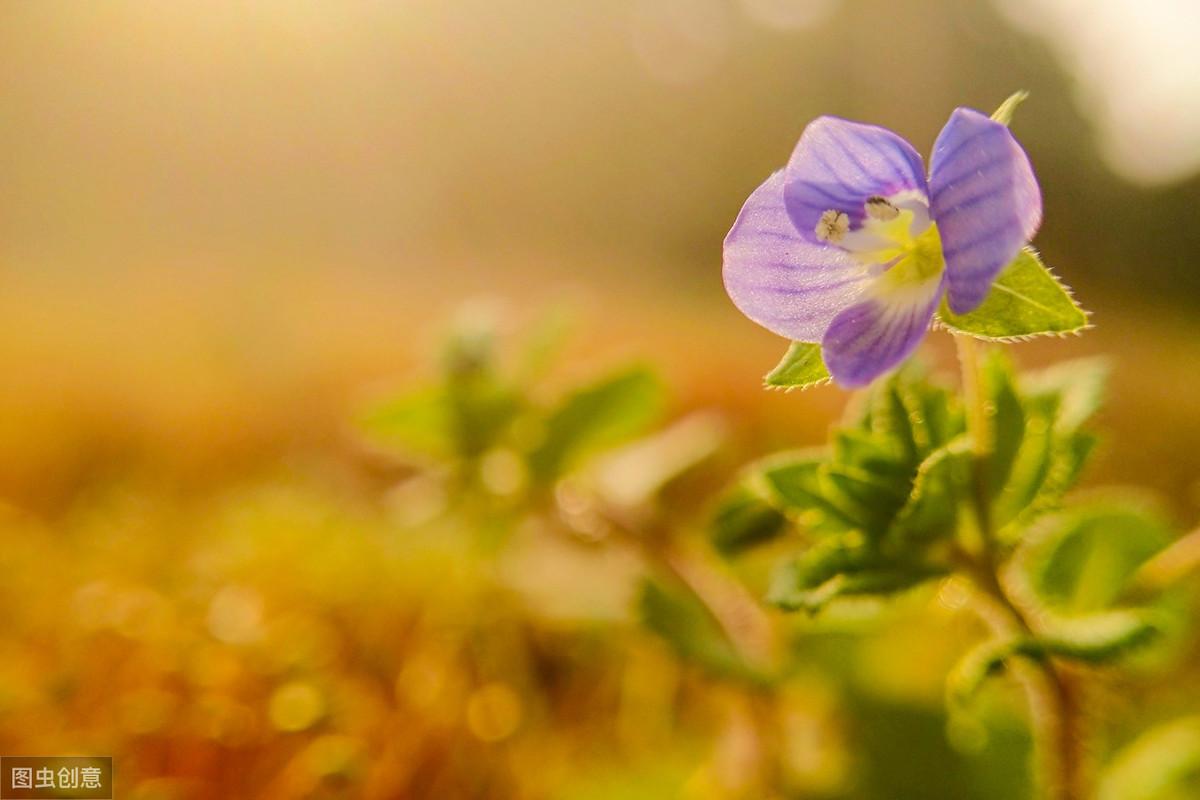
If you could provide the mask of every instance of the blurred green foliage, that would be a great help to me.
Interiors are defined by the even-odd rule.
[[[1114,493],[1070,498],[1097,440],[1084,426],[1100,405],[1107,365],[1097,358],[1067,363],[1021,376],[1003,351],[991,349],[980,360],[969,343],[961,344],[967,383],[965,401],[911,364],[870,388],[831,435],[827,447],[770,456],[750,466],[725,495],[709,523],[711,541],[729,558],[776,540],[786,541],[775,550],[786,554],[775,569],[767,599],[783,610],[817,612],[844,598],[893,595],[947,575],[965,583],[992,629],[990,635],[965,652],[946,676],[953,736],[967,736],[964,717],[985,680],[1020,658],[1042,664],[1055,685],[1064,687],[1063,665],[1112,666],[1167,632],[1177,639],[1186,628],[1175,591],[1142,575],[1143,565],[1164,554],[1178,533],[1153,507]],[[807,385],[813,376],[804,365],[819,357],[819,346],[796,343],[768,379]],[[973,335],[995,339],[996,330],[979,328]],[[1055,285],[1069,310],[1075,308],[1066,293]],[[1021,312],[1005,322],[1030,319]]]
[[[1146,595],[1144,574],[1175,535],[1159,512],[1109,496],[1086,501],[1062,495],[1079,471],[1081,426],[1097,405],[1102,364],[1083,362],[1017,378],[1003,359],[986,359],[996,416],[1019,441],[994,455],[997,509],[1012,492],[1039,499],[1033,533],[1017,546],[1014,569],[1056,619],[1033,640],[988,640],[990,649],[971,651],[981,632],[963,605],[950,543],[971,514],[950,501],[963,486],[965,415],[939,381],[911,368],[852,405],[827,447],[769,457],[742,471],[721,494],[733,464],[723,422],[703,412],[670,422],[664,384],[643,366],[590,371],[548,357],[557,348],[542,331],[516,344],[476,325],[453,332],[429,380],[369,403],[355,419],[361,465],[300,462],[196,496],[176,495],[148,480],[100,483],[53,519],[6,508],[0,518],[0,600],[11,613],[0,643],[0,746],[7,752],[112,752],[122,796],[149,800],[214,796],[636,798],[670,796],[718,800],[776,797],[883,800],[1026,797],[1028,740],[1019,705],[1000,681],[982,682],[1018,654],[1103,660],[1139,640],[1142,623],[1177,644],[1123,679],[1143,687],[1186,657],[1186,596],[1163,603]],[[1176,797],[1192,773],[1186,736],[1153,737],[1115,759],[1105,787],[1159,762],[1172,774],[1155,798]],[[972,682],[955,711],[973,719],[972,735],[946,738],[945,677]],[[824,609],[819,617],[777,614],[761,607],[774,572],[774,596],[788,606]],[[1114,714],[1114,741],[1127,741],[1141,721]]]

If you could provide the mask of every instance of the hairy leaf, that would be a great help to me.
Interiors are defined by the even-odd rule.
[[[989,639],[969,649],[954,665],[947,676],[946,686],[948,699],[955,705],[965,705],[979,690],[988,677],[998,674],[1003,668],[1006,659],[1021,649],[1022,639],[1014,637],[1000,639]]]
[[[1116,500],[1109,502],[1096,502],[1047,515],[1036,524],[1013,561],[1018,574],[1041,601],[1059,613],[1068,615],[1107,609],[1119,598],[1137,568],[1166,545],[1172,538],[1171,528],[1154,511],[1134,503]]]
[[[903,454],[904,460],[911,465],[919,462],[923,448],[928,446],[929,439],[922,424],[914,413],[918,410],[913,393],[905,384],[905,375],[903,370],[877,386],[872,393],[870,421],[871,429],[875,435],[886,439]]]
[[[833,435],[833,449],[832,462],[869,472],[889,481],[906,485],[911,478],[909,465],[903,461],[901,456],[889,441],[861,429],[851,428],[836,431]]]
[[[768,594],[768,601],[790,610],[809,608],[808,593],[830,580],[846,572],[863,570],[871,566],[879,566],[878,554],[854,536],[844,536],[820,541],[797,557],[780,565],[774,574]]]
[[[954,396],[944,388],[930,381],[915,367],[910,364],[885,381],[879,383],[872,391],[867,411],[862,417],[861,427],[889,441],[889,446],[901,453],[906,464],[912,469],[932,451],[948,442],[963,431],[964,423],[961,408]]]
[[[762,479],[777,507],[796,518],[802,525],[817,531],[845,531],[858,527],[862,524],[843,503],[830,497],[821,485],[820,470],[830,456],[824,451],[806,451],[797,453],[784,453],[765,461],[761,468]]]
[[[1087,326],[1087,314],[1075,301],[1068,290],[1044,265],[1035,251],[1027,247],[1000,273],[983,303],[973,311],[960,315],[954,314],[944,302],[938,312],[939,321],[952,331],[988,340],[1005,341],[1041,335],[1059,335],[1081,331]]]
[[[956,526],[960,501],[968,490],[971,454],[969,442],[964,436],[933,452],[919,467],[909,498],[897,515],[893,524],[893,531],[905,541],[928,541],[952,533]]]
[[[1161,631],[1149,611],[1123,609],[1072,617],[1052,618],[1031,645],[1026,648],[1026,652],[1037,652],[1092,663],[1107,663],[1148,642]]]
[[[773,583],[769,599],[783,610],[792,611],[801,610],[814,613],[824,608],[829,602],[840,597],[878,595],[890,595],[912,588],[925,581],[944,573],[938,569],[907,569],[886,567],[850,573],[841,573],[810,589],[804,590],[787,584],[786,579]]]
[[[998,350],[992,350],[983,361],[981,368],[982,390],[989,409],[988,420],[988,441],[984,443],[989,455],[986,466],[986,476],[990,493],[994,496],[1000,493],[1008,481],[1026,430],[1026,414],[1013,381],[1012,365],[1006,355]]]
[[[895,514],[906,501],[908,493],[908,480],[901,484],[890,481],[884,476],[850,466],[838,464],[825,464],[818,471],[818,483],[824,496],[844,509],[859,529],[878,537],[886,530]]]
[[[767,600],[786,611],[803,610],[814,614],[837,597],[893,594],[913,587],[944,572],[931,565],[881,562],[872,551],[851,544],[835,545],[816,546],[800,558],[782,565],[774,574]]]
[[[821,346],[816,343],[792,342],[781,361],[764,378],[764,385],[769,388],[789,390],[807,388],[830,381],[830,375],[824,364],[821,354]]]
[[[772,539],[781,534],[787,527],[787,518],[759,494],[741,482],[728,490],[720,500],[709,524],[710,536],[716,549],[724,555],[732,555]]]
[[[1021,382],[1025,420],[1024,435],[1015,454],[1008,482],[996,502],[996,520],[999,525],[1008,527],[1001,536],[1011,539],[1038,516],[1059,506],[1066,492],[1075,485],[1097,441],[1096,436],[1079,428],[1094,412],[1100,402],[1106,370],[1105,362],[1100,359],[1081,359],[1063,363],[1025,377]]]
[[[1026,400],[1022,408],[1026,419],[1023,438],[1018,440],[1007,479],[995,501],[994,516],[997,525],[1003,526],[1020,517],[1018,523],[1022,528],[1024,523],[1044,511],[1051,503],[1060,500],[1061,493],[1042,497],[1049,477],[1053,471],[1056,453],[1059,443],[1054,431],[1053,420],[1057,410],[1058,397],[1054,396],[1043,396]]]
[[[954,666],[947,677],[947,692],[949,700],[958,705],[965,704],[979,689],[987,678],[1001,672],[1007,660],[1017,655],[1038,659],[1050,656],[1093,664],[1110,663],[1148,642],[1160,632],[1147,611],[1120,610],[1066,618],[1055,618],[1036,636],[1015,636],[988,640],[970,649]]]
[[[926,383],[913,387],[917,400],[913,417],[919,427],[925,429],[927,444],[922,454],[926,456],[935,450],[949,443],[964,432],[966,428],[963,410],[957,396],[941,386]]]

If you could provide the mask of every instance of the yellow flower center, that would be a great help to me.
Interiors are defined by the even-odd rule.
[[[940,276],[945,268],[941,239],[936,224],[930,219],[926,198],[915,192],[904,192],[889,198],[869,197],[864,206],[865,214],[861,227],[851,231],[838,231],[838,236],[828,238],[852,255],[867,268],[878,271],[878,291],[919,287]],[[840,221],[830,218],[828,222]]]
[[[932,278],[939,277],[945,267],[940,236],[936,223],[931,223],[922,233],[915,237],[909,236],[901,245],[902,251],[898,261],[881,275],[880,279],[893,286],[923,283]]]

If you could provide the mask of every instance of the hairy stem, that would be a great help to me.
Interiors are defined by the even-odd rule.
[[[1030,708],[1035,773],[1042,796],[1049,800],[1084,800],[1089,797],[1084,766],[1084,737],[1078,688],[1071,675],[1049,658],[1032,661],[1019,661],[1013,664],[1013,672],[1024,688]],[[997,636],[1034,636],[1037,629],[1000,580],[994,563],[978,559],[970,562],[966,569],[984,602],[980,608],[980,615]]]
[[[987,464],[994,444],[989,424],[987,404],[979,374],[977,346],[974,339],[956,334],[955,338],[962,373],[968,428],[973,444],[972,483],[972,504],[978,532],[977,548],[965,558],[968,575],[988,602],[982,615],[995,632],[1002,635],[1034,635],[1035,630],[1030,618],[1001,582],[996,550]],[[1083,769],[1081,718],[1076,686],[1067,673],[1050,659],[1046,658],[1022,665],[1014,671],[1024,686],[1030,706],[1035,771],[1040,789],[1046,800],[1084,800],[1088,796]]]

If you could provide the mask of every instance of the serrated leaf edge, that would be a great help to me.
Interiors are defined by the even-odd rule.
[[[782,386],[767,384],[764,376],[763,383],[763,388],[770,391],[789,393],[795,391],[802,391],[832,383],[834,378],[829,377],[803,384],[788,386]]]
[[[834,382],[831,375],[801,384],[783,385],[776,385],[768,382],[769,378],[781,365],[794,345],[801,344],[818,346],[818,354],[821,359],[822,366],[828,373],[828,369],[824,364],[823,356],[820,356],[820,342],[805,342],[797,340],[789,340],[788,350],[776,365],[763,376],[762,380],[763,388],[772,391],[780,391],[786,393],[798,390],[802,391]]]
[[[1047,337],[1064,338],[1071,336],[1079,336],[1095,327],[1090,320],[1094,313],[1083,307],[1076,299],[1074,290],[1060,278],[1053,268],[1046,264],[1038,250],[1030,244],[1021,249],[1030,252],[1059,288],[1061,288],[1074,305],[1085,316],[1085,322],[1077,328],[1061,331],[1047,331],[1021,335],[996,337],[983,335],[959,329],[942,320],[938,311],[934,313],[931,328],[944,330],[953,334],[967,336],[982,341],[1006,344],[1014,344]]]

